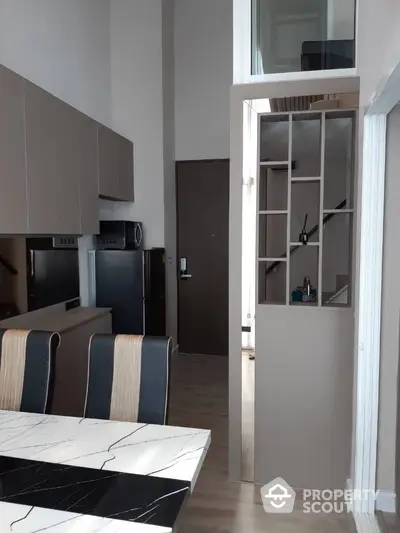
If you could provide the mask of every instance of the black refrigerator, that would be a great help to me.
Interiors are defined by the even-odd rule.
[[[80,297],[78,249],[61,249],[54,248],[53,239],[27,239],[27,280],[28,302],[28,311],[32,311],[53,305],[62,302]]]
[[[165,249],[154,249],[150,250],[98,250],[93,253],[96,294],[96,307],[112,307],[112,329],[114,334],[122,334],[162,336],[166,335],[165,300]]]

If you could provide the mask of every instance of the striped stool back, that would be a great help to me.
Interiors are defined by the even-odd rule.
[[[90,338],[89,351],[88,381],[85,408],[85,417],[165,425],[167,416],[171,346],[171,339],[164,337],[159,337],[120,335],[103,335],[95,334]]]
[[[0,409],[6,410],[39,413],[49,413],[51,409],[54,389],[54,373],[56,352],[61,338],[58,333],[40,331],[10,330],[0,330]]]

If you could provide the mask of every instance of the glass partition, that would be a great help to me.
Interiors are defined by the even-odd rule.
[[[351,68],[355,66],[355,0],[253,0],[252,5],[253,14],[252,41],[252,74],[256,75],[291,72]]]

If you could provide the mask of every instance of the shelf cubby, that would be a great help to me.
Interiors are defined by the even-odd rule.
[[[258,299],[259,303],[274,305],[292,305],[301,307],[342,306],[350,305],[353,214],[354,156],[356,122],[356,112],[352,110],[310,111],[264,114],[260,117],[259,162],[257,173],[257,249]],[[309,302],[292,301],[292,294],[296,287],[301,286],[308,275],[315,290],[315,301]],[[305,229],[308,235],[308,242],[305,246],[299,241],[307,213],[307,223]]]

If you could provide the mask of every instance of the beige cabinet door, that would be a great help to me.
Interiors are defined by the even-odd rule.
[[[133,201],[133,146],[131,142],[105,126],[98,124],[98,131],[99,167],[99,195],[118,200]]]
[[[79,234],[81,230],[78,177],[75,171],[74,153],[76,153],[76,117],[70,106],[31,83],[26,81],[26,143],[27,165],[27,187],[29,218],[29,234]]]
[[[98,146],[99,168],[99,195],[108,198],[119,199],[118,172],[119,148],[118,137],[112,130],[98,123]]]
[[[133,143],[123,137],[120,137],[120,147],[119,176],[118,174],[119,182],[119,193],[122,199],[126,201],[134,201],[134,174]]]
[[[28,233],[28,219],[26,189],[25,135],[24,130],[24,79],[0,65],[0,186],[1,190],[0,199],[0,234],[11,234]]]
[[[78,181],[80,218],[80,234],[95,234],[99,233],[98,180],[97,151],[97,123],[90,118],[76,110],[71,108],[73,124],[73,128],[75,131],[75,145],[71,163],[75,166],[73,171]]]

